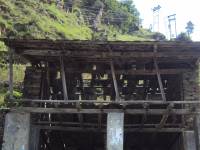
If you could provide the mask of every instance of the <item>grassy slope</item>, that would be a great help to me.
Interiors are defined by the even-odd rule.
[[[91,31],[84,23],[84,21],[81,22],[79,18],[78,19],[74,13],[67,13],[62,10],[60,10],[54,5],[44,4],[36,0],[10,0],[4,1],[6,0],[0,0],[0,4],[3,9],[0,13],[0,26],[6,29],[2,36],[14,37],[21,38],[46,38],[57,39],[61,38],[70,39],[91,39]]]

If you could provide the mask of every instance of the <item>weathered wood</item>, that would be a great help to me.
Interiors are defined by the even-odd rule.
[[[86,103],[91,104],[89,103],[93,104],[94,103],[99,104],[97,103],[102,104],[142,104],[140,105],[147,104],[152,104],[156,105],[157,103],[157,105],[164,104],[168,105],[171,104],[175,104],[179,105],[184,104],[194,104],[192,105],[196,104],[200,104],[200,101],[186,101],[188,100],[184,101],[168,101],[164,102],[161,100],[139,100],[135,99],[137,100],[119,101],[121,102],[113,101],[105,101],[89,100],[68,100],[67,102],[62,100],[46,100],[30,99],[22,99],[21,102],[25,102],[29,103],[27,102],[43,103],[62,103],[66,104],[73,103]],[[16,102],[18,102],[17,100]]]
[[[81,132],[102,132],[106,133],[106,130],[104,129],[100,130],[97,128],[84,128],[84,129],[80,127],[71,127],[55,126],[45,126],[35,125],[39,128],[42,129],[46,129],[62,131],[66,131]],[[171,133],[180,133],[184,131],[184,129],[180,128],[163,128],[159,130],[158,130],[154,128],[145,128],[141,129],[135,128],[137,129],[131,128],[133,129],[126,129],[125,127],[124,132],[156,132]]]
[[[124,112],[127,114],[137,115],[141,115],[146,114],[146,111],[143,109],[125,109],[127,110],[119,109],[83,109],[79,110],[71,108],[65,109],[67,108],[44,108],[26,107],[23,107],[19,108],[13,108],[9,111],[19,112],[23,112],[40,113],[47,113],[64,114],[75,114],[79,113],[86,114],[94,114],[105,113],[103,114],[115,112],[120,113]],[[195,111],[190,110],[192,109],[173,109],[173,112],[170,114],[183,115],[191,115],[200,114],[200,110],[198,109]],[[161,115],[165,113],[166,111],[166,109],[149,109],[148,111],[148,115]]]
[[[115,92],[115,96],[117,97],[115,97],[116,101],[120,101],[120,95],[119,94],[117,82],[115,72],[113,61],[110,62],[110,63],[112,75]]]
[[[154,60],[154,66],[156,71],[158,82],[162,97],[163,101],[166,101],[166,98],[164,90],[162,81],[161,76],[159,70],[158,64],[156,58],[152,59]],[[155,44],[154,47],[154,51],[156,54],[157,50],[157,44]]]
[[[150,58],[171,58],[182,59],[191,58],[189,59],[195,58],[199,58],[200,56],[200,52],[180,52],[182,53],[176,52],[136,52],[115,52],[111,54],[108,52],[98,52],[80,51],[76,51],[70,52],[72,51],[67,51],[63,53],[63,51],[53,51],[48,50],[44,51],[44,50],[39,51],[31,50],[27,50],[22,53],[22,55],[41,56],[58,56],[58,58],[61,54],[63,57],[74,58],[78,58],[97,59],[116,59],[120,58],[127,59],[141,58],[145,59]]]
[[[156,127],[159,129],[163,127],[164,127],[165,124],[168,118],[171,111],[172,111],[173,105],[171,104],[172,105],[168,105],[168,106],[165,113],[162,118],[159,125]]]
[[[133,69],[119,70],[115,69],[115,74],[119,74],[132,75],[157,75],[157,71],[156,70],[152,70],[136,69],[138,70]],[[173,75],[180,74],[191,70],[189,69],[182,69],[179,68],[175,69],[159,69],[159,73],[165,75]],[[64,71],[70,73],[74,72],[72,73],[83,73],[81,72],[87,73],[91,73],[94,71],[92,70],[90,71],[82,69],[82,68],[77,69],[75,68],[68,68]],[[111,71],[109,70],[103,70],[104,73],[111,74]],[[100,71],[96,70],[95,73],[100,73],[103,71]]]
[[[62,123],[58,121],[37,121],[32,123],[35,125],[48,125],[50,124],[54,126],[78,126],[81,124],[78,122],[62,122]],[[166,123],[165,126],[165,128],[176,128],[174,127],[180,128],[181,123],[175,123],[177,124],[171,123]],[[124,127],[127,128],[134,128],[139,129],[141,128],[141,124],[124,124]],[[99,120],[98,123],[90,123],[84,122],[84,127],[97,127],[99,130]],[[142,126],[145,128],[154,128],[158,125],[160,124],[151,123],[151,124],[149,123],[147,123]],[[104,125],[102,122],[101,126],[102,128],[106,127],[106,126],[105,122]],[[156,129],[159,130],[161,129]]]
[[[64,65],[64,61],[62,56],[60,57],[61,69],[61,75],[63,88],[64,100],[68,100],[68,95],[67,90],[66,79]]]

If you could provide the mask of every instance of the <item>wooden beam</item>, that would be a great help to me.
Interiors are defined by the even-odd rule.
[[[89,100],[68,100],[67,102],[62,100],[47,100],[31,99],[23,99],[19,101],[23,102],[27,102],[40,103],[65,103],[63,104],[78,103],[76,102],[82,103],[95,104],[93,103],[100,104],[127,104],[125,105],[130,104],[139,104],[144,105],[142,104],[147,104],[151,105],[152,104],[156,105],[160,105],[164,104],[162,105],[177,104],[175,105],[189,104],[193,105],[200,104],[200,101],[168,101],[164,102],[161,100],[136,100],[120,101],[121,102],[113,101],[105,101]],[[16,102],[20,102],[18,101],[20,100],[16,101]]]
[[[161,76],[159,70],[158,64],[156,58],[154,58],[154,66],[156,70],[157,76],[158,81],[161,93],[161,94],[163,101],[166,101],[166,98],[164,90],[162,81]],[[157,50],[157,46],[155,43],[154,47],[154,51],[156,54]]]
[[[83,109],[79,110],[71,108],[65,109],[67,108],[45,108],[27,107],[21,107],[19,108],[13,108],[9,110],[11,111],[18,112],[22,112],[39,113],[47,113],[64,114],[75,114],[79,113],[86,114],[97,114],[101,113],[105,114],[113,112],[124,112],[127,114],[137,115],[141,115],[146,114],[146,111],[143,109],[125,109],[127,110],[121,109]],[[173,109],[173,111],[171,114],[183,115],[187,115],[192,114],[190,115],[200,114],[200,109],[195,110],[197,111],[193,111],[190,109]],[[166,109],[149,109],[148,111],[148,115],[161,115],[165,113],[166,113]]]
[[[165,113],[163,115],[159,125],[157,127],[158,129],[163,128],[168,118],[170,113],[171,113],[174,106],[175,105],[170,104],[172,105],[168,105],[168,106]]]
[[[149,106],[148,104],[143,104],[143,107],[145,111],[146,109],[146,114],[142,115],[141,126],[141,128],[143,128],[145,123],[147,119],[148,110]]]
[[[72,122],[64,121],[66,122],[54,121],[36,121],[38,122],[33,122],[34,125],[47,125],[51,124],[53,126],[58,126],[56,125],[63,126],[78,126],[81,124],[78,122]],[[124,124],[124,127],[131,128],[140,128],[141,124]],[[171,123],[167,123],[166,122],[165,127],[171,128],[169,127],[180,127],[181,123],[175,123],[177,124]],[[99,130],[99,124],[97,123],[86,123],[85,121],[84,126],[85,127],[89,127],[89,126],[93,127],[97,127]],[[144,128],[152,128],[157,126],[160,125],[156,123],[152,123],[150,124],[144,124]],[[102,127],[106,127],[106,124],[102,124]]]
[[[140,69],[134,70],[136,69],[119,70],[115,68],[115,74],[119,74],[132,75],[157,75],[157,71],[155,70],[148,70]],[[159,69],[159,73],[165,75],[174,75],[183,73],[189,71],[191,71],[191,69],[182,69],[179,68],[175,69]],[[70,73],[82,73],[82,72],[86,73],[90,73],[94,72],[94,70],[89,71],[85,69],[77,68],[67,68],[65,71],[65,72]],[[104,73],[111,74],[111,71],[109,70],[105,70],[103,71]],[[95,74],[96,73],[102,73],[102,72],[102,71],[95,70]]]
[[[39,56],[55,56],[59,57],[62,55],[63,57],[74,58],[78,58],[97,59],[113,59],[122,58],[126,59],[143,58],[175,58],[179,59],[194,58],[199,58],[200,56],[200,52],[159,52],[137,52],[123,51],[119,52],[119,51],[111,53],[110,55],[110,52],[94,51],[68,51],[62,52],[64,51],[45,50],[27,50],[23,52],[22,55]]]
[[[13,96],[13,60],[14,62],[13,57],[13,50],[11,49],[9,49],[9,80],[8,78],[9,82],[9,98],[11,101],[14,97]]]
[[[68,95],[67,90],[66,79],[64,65],[64,61],[62,56],[60,56],[61,70],[61,75],[63,88],[64,100],[68,100]]]
[[[120,101],[120,95],[119,94],[117,82],[115,73],[113,61],[110,62],[110,63],[112,75],[115,92],[115,96],[117,97],[115,97],[116,101]]]
[[[46,126],[36,125],[38,128],[48,130],[53,130],[64,131],[79,132],[104,132],[105,134],[106,130],[105,129],[99,130],[97,129],[99,128],[85,128],[75,127],[71,127],[55,126]],[[146,128],[140,129],[136,128],[126,129],[125,127],[124,131],[127,132],[161,132],[165,133],[176,132],[174,133],[180,132],[180,133],[184,131],[184,129],[182,128],[163,128],[159,130],[155,128]]]

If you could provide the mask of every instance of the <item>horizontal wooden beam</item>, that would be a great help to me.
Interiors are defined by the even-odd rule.
[[[85,103],[92,104],[123,104],[121,105],[126,104],[124,105],[131,104],[150,104],[154,105],[167,104],[165,105],[172,104],[200,104],[200,101],[165,101],[165,102],[161,100],[134,100],[118,101],[105,101],[89,100],[70,100],[66,101],[62,100],[46,100],[30,99],[24,99],[16,101],[17,102],[22,101],[20,102],[25,102],[30,103],[28,102],[37,103],[59,103],[64,104],[77,103],[81,104]]]
[[[147,110],[141,109],[105,109],[83,109],[79,110],[71,108],[45,108],[27,107],[23,107],[19,108],[12,108],[11,111],[17,112],[21,112],[38,113],[45,113],[62,114],[75,114],[79,113],[86,114],[97,114],[101,113],[105,114],[113,112],[123,112],[127,114],[136,115],[141,115],[145,114],[150,115],[161,115],[165,113],[166,111],[166,109],[148,109],[148,112],[145,111]],[[187,115],[192,114],[190,115],[200,114],[200,110],[198,109],[195,111],[190,110],[192,109],[173,109],[173,112],[170,114],[183,115]]]
[[[54,121],[36,121],[38,122],[33,122],[34,125],[47,125],[51,124],[53,126],[80,126],[80,122],[68,122],[64,121],[66,122]],[[88,126],[94,127],[98,127],[99,129],[99,124],[97,123],[91,123],[85,122],[83,123],[84,127],[90,127]],[[145,128],[150,128],[157,127],[157,125],[160,125],[156,123],[152,124],[154,123],[148,124],[150,123],[146,123],[141,127]],[[130,128],[138,128],[142,126],[140,125],[142,124],[137,124],[131,123],[133,124],[124,124],[125,127]],[[167,123],[166,122],[165,127],[180,127],[181,125],[181,123],[175,123],[177,124],[171,123]],[[103,124],[102,122],[101,127],[106,127],[106,124]]]
[[[142,69],[136,70],[132,69],[126,70],[117,70],[116,68],[115,73],[117,74],[134,75],[156,75],[156,70],[146,70]],[[100,73],[104,72],[103,73],[111,74],[111,71],[109,70],[97,71],[99,70],[92,71],[94,70],[89,71],[85,69],[86,70],[79,68],[80,69],[72,68],[66,68],[66,72],[71,73],[98,73],[98,72]],[[159,72],[160,74],[165,75],[170,75],[183,73],[188,71],[192,71],[189,69],[160,69]]]
[[[84,58],[99,59],[97,58],[103,59],[125,58],[147,58],[187,58],[199,58],[200,56],[200,52],[196,51],[197,52],[192,51],[194,52],[132,52],[128,51],[124,52],[123,51],[119,52],[119,51],[111,53],[107,52],[104,51],[104,52],[82,51],[63,51],[45,50],[27,50],[23,52],[22,55],[43,56],[57,56],[57,57],[62,55],[63,57],[80,58]]]
[[[63,131],[78,132],[106,132],[106,130],[104,129],[99,130],[98,128],[88,128],[74,127],[70,127],[54,126],[42,126],[36,125],[36,127],[38,127],[40,129],[52,130]],[[182,128],[164,128],[157,130],[159,129],[153,128],[145,128],[141,129],[137,128],[131,128],[129,129],[125,128],[124,131],[127,132],[177,132],[175,133],[179,132],[183,132],[185,130]]]

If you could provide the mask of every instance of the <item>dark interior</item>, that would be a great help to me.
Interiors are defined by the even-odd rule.
[[[106,134],[103,132],[84,132],[84,130],[81,132],[65,131],[41,130],[40,135],[40,139],[39,150],[105,150],[106,148]],[[166,133],[152,132],[148,133],[132,132],[128,132],[130,133],[125,133],[124,138],[124,150],[177,150],[181,149],[181,134],[179,133]]]

